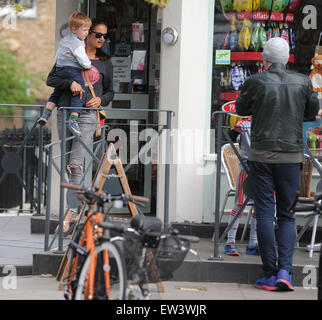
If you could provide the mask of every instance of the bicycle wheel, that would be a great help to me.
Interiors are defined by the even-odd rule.
[[[117,244],[109,242],[105,242],[95,249],[95,258],[97,261],[95,272],[94,289],[94,293],[92,299],[97,300],[124,300],[126,295],[127,280],[124,259],[120,249]],[[90,254],[85,261],[80,274],[75,296],[75,300],[84,300],[92,297],[87,297],[86,291],[88,290],[87,279],[90,266]],[[107,251],[108,258],[104,257]],[[106,288],[106,279],[108,288]]]

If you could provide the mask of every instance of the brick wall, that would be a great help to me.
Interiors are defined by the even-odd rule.
[[[16,29],[7,29],[3,28],[2,19],[0,19],[0,29],[1,39],[9,43],[13,41],[17,41],[19,46],[15,53],[18,61],[24,62],[28,72],[32,77],[31,89],[34,93],[38,103],[44,103],[48,98],[52,90],[46,86],[46,79],[54,61],[55,35],[56,0],[37,0],[37,13],[38,17],[35,19],[17,19]]]

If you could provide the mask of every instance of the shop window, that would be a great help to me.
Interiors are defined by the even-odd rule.
[[[16,15],[20,18],[37,18],[37,13],[36,0],[15,0],[14,3],[17,4],[22,5],[20,6],[24,8],[24,10]],[[12,1],[8,0],[6,1],[1,1],[0,4],[0,17],[2,17],[10,15],[15,15],[16,13],[16,9],[11,6],[12,2]]]
[[[144,1],[139,1],[109,0],[107,1],[97,1],[97,5],[96,10],[97,16],[105,18],[108,23],[110,41],[106,42],[105,50],[112,58],[112,62],[114,66],[114,89],[116,93],[135,94],[149,94],[149,84],[151,80],[156,74],[152,74],[150,68],[151,51],[150,40],[150,31],[152,10],[150,5]]]
[[[215,5],[214,38],[214,52],[212,90],[212,112],[221,111],[224,105],[237,99],[245,79],[254,73],[263,72],[262,55],[263,46],[270,37],[282,37],[289,42],[291,53],[287,68],[308,75],[311,71],[311,61],[315,54],[315,50],[321,31],[321,16],[322,6],[321,1],[310,0],[216,0]],[[312,27],[305,25],[306,16],[303,9],[307,6],[313,6],[316,10],[316,17],[312,17],[317,23],[311,21]],[[224,124],[229,128],[235,124],[240,118],[227,113]],[[212,117],[212,127],[216,126],[216,117]]]

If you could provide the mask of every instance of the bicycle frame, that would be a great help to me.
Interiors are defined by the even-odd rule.
[[[83,234],[80,240],[79,245],[82,247],[86,246],[86,250],[91,258],[89,271],[87,279],[87,285],[84,291],[84,296],[87,301],[93,299],[94,287],[96,264],[97,266],[97,258],[95,258],[95,250],[97,242],[103,235],[104,231],[103,229],[97,225],[101,222],[104,222],[104,213],[99,210],[96,212],[88,211],[86,214],[87,218],[84,225]],[[72,262],[72,266],[69,278],[69,286],[68,288],[71,295],[71,289],[70,284],[75,276],[78,263],[78,254]],[[110,297],[110,275],[108,270],[104,272],[106,293],[108,298]],[[109,257],[106,249],[103,254],[103,260],[104,264],[109,264]]]

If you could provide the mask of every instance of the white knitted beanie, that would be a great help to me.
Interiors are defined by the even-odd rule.
[[[286,65],[289,59],[289,55],[290,49],[288,44],[287,41],[279,37],[274,37],[267,41],[267,42],[264,47],[262,55],[264,59],[270,62],[275,63],[281,63],[285,65]]]

